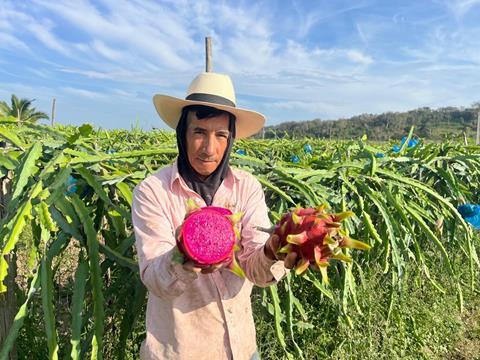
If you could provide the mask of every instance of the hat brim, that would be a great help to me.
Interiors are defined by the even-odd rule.
[[[153,98],[154,105],[161,119],[169,126],[174,129],[176,129],[183,107],[190,105],[202,105],[209,106],[232,113],[236,118],[236,138],[239,139],[246,138],[259,132],[265,124],[265,116],[257,112],[225,105],[214,104],[216,103],[188,100],[182,99],[166,95],[157,94]]]

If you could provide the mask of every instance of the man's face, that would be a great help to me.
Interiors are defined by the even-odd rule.
[[[213,117],[202,119],[198,119],[194,111],[190,111],[188,115],[188,125],[186,135],[187,156],[190,163],[194,170],[202,176],[206,177],[213,173],[219,165],[223,157],[228,144],[229,128],[229,118],[227,114],[223,114]]]

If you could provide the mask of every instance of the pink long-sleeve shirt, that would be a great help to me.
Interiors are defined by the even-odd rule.
[[[230,168],[226,177],[215,194],[212,205],[226,207],[235,212],[244,212],[241,224],[241,249],[237,253],[237,258],[246,275],[245,280],[224,269],[208,274],[199,274],[184,270],[182,266],[171,261],[175,245],[175,230],[182,224],[186,210],[186,200],[193,197],[199,206],[206,206],[204,200],[186,185],[179,173],[176,162],[148,177],[136,186],[133,195],[132,214],[141,279],[149,291],[146,318],[146,338],[141,347],[140,359],[202,359],[213,360],[222,359],[249,360],[256,351],[256,339],[250,297],[253,284],[264,287],[276,282],[284,276],[286,271],[282,261],[274,262],[264,255],[263,246],[269,235],[255,229],[256,226],[270,227],[263,191],[258,181],[250,174],[241,170]]]

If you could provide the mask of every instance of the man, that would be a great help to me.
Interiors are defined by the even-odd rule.
[[[234,138],[245,138],[259,132],[265,121],[264,116],[253,111],[236,108],[233,86],[229,76],[208,72],[195,77],[184,100],[160,94],[154,97],[154,104],[161,118],[171,127],[176,129],[179,154],[173,165],[164,168],[142,181],[134,190],[132,213],[141,278],[149,292],[146,318],[147,336],[141,347],[140,359],[231,359],[248,360],[257,358],[255,332],[250,299],[252,285],[267,286],[281,279],[287,269],[294,265],[296,254],[291,254],[287,259],[279,260],[276,254],[279,238],[259,231],[256,227],[270,227],[263,191],[258,181],[249,173],[228,167],[229,157]],[[233,213],[242,211],[240,250],[236,253],[239,263],[246,275],[246,279],[240,278],[226,269],[213,267],[202,269],[195,268],[190,261],[182,265],[172,262],[177,228],[182,224],[186,210],[185,203],[191,197],[200,206],[214,205],[229,208]]]

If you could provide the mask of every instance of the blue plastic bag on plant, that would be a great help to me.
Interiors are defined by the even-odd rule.
[[[408,148],[410,148],[415,147],[418,143],[419,140],[414,138],[411,138],[408,143]],[[403,145],[406,141],[407,137],[405,136],[403,137],[402,138],[401,145]]]
[[[246,155],[246,151],[242,149],[237,149],[235,153],[239,155]]]
[[[313,150],[310,144],[305,144],[303,147],[304,152],[307,154],[312,154],[313,152]]]
[[[78,183],[77,179],[70,175],[66,182],[67,188],[65,192],[65,195],[68,195],[76,192],[78,188],[77,183],[78,185]]]
[[[457,209],[464,219],[465,221],[469,223],[476,228],[480,230],[480,205],[472,204],[465,204],[458,206],[458,208]]]
[[[300,158],[296,155],[292,155],[290,160],[292,160],[290,161],[294,163],[298,163],[300,162]]]
[[[400,146],[396,144],[392,147],[393,152],[397,153],[399,152],[401,147],[406,141],[407,137],[403,135]],[[412,148],[414,147],[418,144],[419,140],[415,138],[415,139],[413,138],[409,140],[407,148]]]

